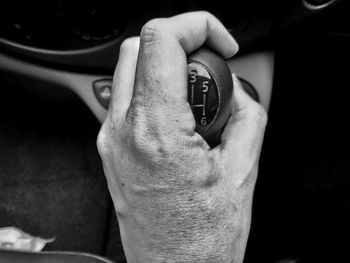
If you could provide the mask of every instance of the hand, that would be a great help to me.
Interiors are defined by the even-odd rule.
[[[238,45],[220,22],[207,12],[196,12],[179,15],[171,18],[152,20],[143,27],[140,38],[127,39],[121,47],[118,64],[115,72],[111,103],[109,111],[98,137],[98,148],[101,155],[108,184],[118,218],[123,245],[128,262],[242,262],[250,226],[252,196],[257,174],[259,157],[267,118],[264,109],[254,101],[243,91],[237,79],[234,75],[234,108],[222,135],[220,145],[211,149],[203,138],[195,132],[195,121],[187,100],[187,63],[186,56],[205,44],[226,58],[233,56],[238,51]]]

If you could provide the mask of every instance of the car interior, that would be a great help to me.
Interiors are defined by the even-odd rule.
[[[350,2],[339,0],[254,0],[208,1],[186,0],[128,2],[103,0],[12,0],[1,2],[0,32],[0,228],[15,227],[34,236],[55,239],[40,252],[0,249],[0,262],[126,262],[116,217],[96,145],[96,138],[108,108],[114,71],[118,58],[119,47],[126,38],[139,35],[143,25],[152,18],[167,17],[190,11],[206,10],[215,15],[235,38],[240,46],[239,53],[227,61],[231,71],[257,91],[261,103],[268,112],[269,119],[260,160],[259,174],[254,195],[252,222],[244,262],[350,262],[350,190],[350,132],[348,122],[350,86],[348,63],[350,59]]]

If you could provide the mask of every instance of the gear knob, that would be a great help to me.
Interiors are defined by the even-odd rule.
[[[227,64],[224,59],[212,51],[206,48],[201,48],[188,57],[188,101],[190,105],[196,121],[196,130],[202,137],[208,141],[217,136],[225,125],[226,122],[230,115],[232,107],[233,89],[233,82],[231,72]]]

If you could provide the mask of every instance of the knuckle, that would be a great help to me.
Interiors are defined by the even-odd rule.
[[[97,149],[101,157],[101,158],[108,154],[109,149],[108,145],[109,145],[108,141],[109,141],[107,128],[105,123],[101,128],[98,134],[97,139],[97,143],[96,141],[97,147]]]
[[[137,37],[130,37],[132,38],[128,38],[123,41],[120,47],[120,52],[123,54],[131,52],[138,52],[139,42],[139,38]]]
[[[205,18],[207,19],[211,19],[214,18],[214,15],[208,11],[204,10],[202,11],[198,11],[200,15],[201,15]]]
[[[216,22],[218,20],[215,15],[214,15],[208,11],[204,11],[206,10],[202,11],[199,11],[199,14],[202,18],[204,22],[205,20],[208,27],[211,22]]]
[[[149,21],[142,27],[142,28],[140,36],[141,42],[146,43],[151,43],[159,39],[160,36],[162,31],[163,26],[163,22],[162,19],[153,19]]]

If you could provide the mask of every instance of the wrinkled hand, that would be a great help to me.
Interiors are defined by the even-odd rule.
[[[238,50],[237,44],[219,21],[208,13],[202,12],[184,14],[170,18],[152,20],[143,27],[140,37],[126,40],[121,47],[119,61],[115,72],[112,96],[109,111],[98,137],[98,148],[101,155],[108,184],[118,218],[122,240],[128,262],[242,262],[250,226],[252,197],[258,169],[258,163],[266,121],[266,114],[263,108],[249,97],[242,89],[237,79],[234,76],[234,108],[222,135],[220,145],[212,149],[200,135],[194,132],[195,121],[187,100],[187,63],[186,56],[205,44],[226,58],[233,56]]]

